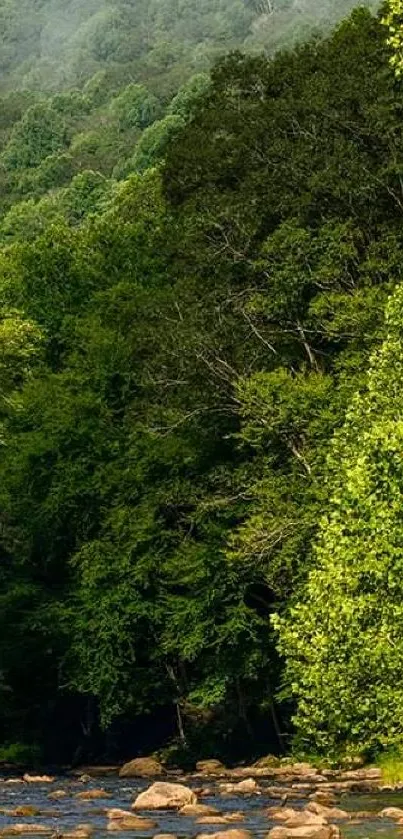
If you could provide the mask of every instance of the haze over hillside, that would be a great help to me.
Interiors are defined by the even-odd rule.
[[[0,5],[0,76],[2,87],[54,88],[81,84],[105,66],[111,68],[124,67],[134,79],[170,76],[172,88],[187,75],[205,70],[216,55],[235,47],[273,51],[280,46],[288,46],[316,31],[322,31],[346,16],[357,3],[352,0],[221,0],[83,0],[4,0]],[[376,0],[363,0],[362,5],[374,10],[379,4]]]

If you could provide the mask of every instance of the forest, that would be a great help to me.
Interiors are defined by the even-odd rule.
[[[231,763],[272,753],[334,762],[403,752],[403,417],[403,293],[400,284],[403,260],[403,43],[398,36],[403,18],[398,2],[387,6],[289,0],[167,0],[99,2],[4,0],[0,9],[0,761],[65,764],[118,760],[155,752],[170,765],[192,766],[200,758],[217,757]]]

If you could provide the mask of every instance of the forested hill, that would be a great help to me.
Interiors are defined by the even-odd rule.
[[[289,46],[297,40],[302,40],[314,32],[327,30],[352,10],[355,0],[220,0],[102,0],[3,0],[0,9],[0,84],[4,87],[23,87],[55,90],[61,87],[80,86],[98,71],[107,68],[116,73],[120,69],[127,81],[152,80],[159,86],[159,93],[169,85],[171,93],[188,75],[206,70],[216,55],[235,47],[273,51],[281,46]],[[378,4],[375,0],[364,0],[363,5],[374,9]]]
[[[116,760],[158,748],[171,764],[214,756],[229,761],[292,748],[334,760],[373,758],[386,746],[403,747],[402,493],[401,440],[403,205],[403,88],[391,67],[384,23],[367,9],[359,8],[323,36],[271,56],[254,50],[312,32],[314,6],[273,2],[273,10],[239,2],[94,4],[20,3],[1,4],[4,72],[0,119],[0,759],[70,761]],[[248,52],[232,51],[208,69],[215,51],[245,45]],[[350,3],[339,4],[337,14],[350,11]]]

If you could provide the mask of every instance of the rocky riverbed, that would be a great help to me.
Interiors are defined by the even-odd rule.
[[[275,839],[361,839],[368,837],[403,839],[403,790],[382,787],[378,770],[357,770],[345,773],[326,772],[321,774],[302,763],[292,767],[273,769],[256,768],[202,772],[189,775],[159,775],[155,778],[123,777],[116,774],[94,777],[89,769],[79,777],[67,776],[53,778],[46,776],[0,777],[0,836],[22,835],[72,839],[107,836],[112,832],[132,834],[137,837],[198,837],[208,839],[214,834],[220,839],[250,839],[264,837]]]

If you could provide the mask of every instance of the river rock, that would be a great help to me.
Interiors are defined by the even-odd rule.
[[[129,814],[122,817],[115,817],[110,820],[107,826],[108,831],[114,831],[149,830],[153,829],[158,825],[150,819],[136,815],[130,812]]]
[[[272,829],[267,835],[266,839],[340,839],[341,835],[338,827],[334,825],[312,825],[314,824],[291,828],[286,826],[282,827],[279,826]]]
[[[403,809],[396,807],[388,807],[380,811],[379,816],[382,817],[389,818],[395,820],[399,820],[403,818]]]
[[[224,831],[220,831],[213,833],[202,833],[197,835],[196,839],[252,839],[252,835],[250,831],[242,829],[233,828]]]
[[[47,775],[37,776],[26,773],[23,776],[23,781],[30,783],[52,783],[55,781],[55,777]]]
[[[228,794],[255,794],[259,792],[259,788],[257,783],[254,778],[248,778],[238,783],[230,783],[220,784],[220,792]]]
[[[304,762],[299,762],[301,763],[286,764],[279,767],[277,771],[279,774],[288,775],[292,775],[306,777],[313,777],[319,775],[319,770],[312,766],[308,763]]]
[[[77,827],[69,831],[63,832],[61,835],[61,839],[87,839],[93,834],[95,827],[91,824],[78,824]]]
[[[40,810],[33,805],[18,805],[15,809],[7,811],[7,815],[14,817],[34,817],[40,815]]]
[[[227,821],[228,822],[237,822],[244,821],[245,819],[245,815],[246,814],[241,811],[237,811],[233,812],[224,814]]]
[[[188,804],[197,804],[197,797],[191,789],[181,784],[177,784],[162,782],[155,782],[152,786],[145,791],[139,794],[132,805],[132,809],[136,810],[139,809],[153,810],[166,809],[179,809]]]
[[[215,816],[221,815],[220,811],[216,807],[212,806],[203,804],[187,804],[182,807],[179,811],[180,815],[191,817]]]
[[[166,834],[162,833],[154,836],[153,839],[178,839],[178,837],[174,834]]]
[[[119,772],[119,777],[152,777],[161,775],[164,773],[164,769],[161,763],[153,757],[145,757],[141,758],[136,758],[125,764],[121,768]]]
[[[48,794],[48,799],[52,800],[56,800],[68,797],[68,795],[67,791],[63,790],[55,790]]]
[[[350,813],[342,809],[335,807],[328,807],[323,805],[318,802],[311,801],[304,809],[304,813],[308,813],[308,812],[323,816],[328,821],[333,819],[338,820],[342,820],[350,818]],[[403,810],[402,815],[403,817]]]
[[[92,789],[83,791],[75,794],[75,798],[82,800],[91,800],[102,799],[111,797],[109,793],[105,791],[105,790],[101,788],[99,789]]]
[[[7,825],[0,830],[0,836],[4,836],[28,834],[35,834],[48,835],[52,833],[52,828],[47,826],[29,823],[19,823],[11,825]]]
[[[268,808],[265,812],[265,814],[269,819],[281,821],[286,821],[289,819],[294,817],[298,811],[292,808],[288,807],[274,806],[275,807]]]
[[[214,759],[210,759],[206,760],[201,760],[196,763],[196,770],[206,775],[215,775],[224,773],[227,771],[225,766],[223,765],[221,761]]]
[[[310,795],[309,797],[311,800],[328,807],[336,806],[337,800],[336,796],[330,792],[323,791],[319,789]]]
[[[80,778],[83,776],[89,776],[90,778],[110,776],[113,776],[118,774],[121,767],[118,765],[85,765],[70,771],[68,775],[77,776]]]

